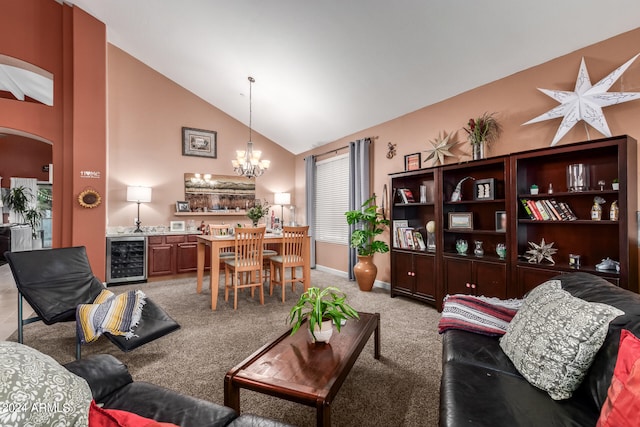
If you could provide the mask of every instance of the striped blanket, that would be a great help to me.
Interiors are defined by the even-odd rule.
[[[76,310],[76,322],[79,338],[83,344],[95,341],[102,333],[107,332],[113,335],[124,336],[129,339],[135,336],[133,330],[140,320],[146,297],[142,291],[134,290],[117,295],[104,288],[92,304],[80,304]]]
[[[491,336],[497,336],[504,335],[508,325],[519,309],[523,300],[519,299],[503,300],[493,297],[475,296],[459,294],[445,296],[442,313],[438,326],[438,332],[442,333],[450,329],[458,329]]]

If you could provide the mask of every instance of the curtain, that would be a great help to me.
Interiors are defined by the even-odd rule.
[[[359,209],[362,205],[370,196],[370,138],[349,142],[349,210]],[[349,280],[355,280],[353,272],[353,268],[357,262],[357,249],[349,247],[348,272]],[[349,231],[348,240],[350,243],[352,234],[355,229],[355,225],[349,225]]]
[[[32,196],[28,204],[28,209],[36,208],[37,204],[37,195],[38,191],[37,184],[37,179],[33,178],[28,178],[10,177],[10,188],[12,189],[16,187],[24,187],[28,190],[26,191]],[[25,220],[18,214],[14,211],[10,209],[9,216],[9,223],[25,223]]]
[[[315,159],[313,155],[311,155],[304,158],[305,164],[305,198],[306,223],[309,227],[310,243],[310,263],[311,268],[315,268],[316,264],[315,249],[315,208],[314,204],[316,188],[315,187]]]

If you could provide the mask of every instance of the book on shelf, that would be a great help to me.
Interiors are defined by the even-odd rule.
[[[416,230],[414,230],[413,235],[415,243],[414,249],[418,249],[423,251],[426,250],[426,245],[424,241],[423,237],[420,231]]]
[[[415,203],[415,199],[411,190],[407,188],[398,188],[397,191],[400,197],[401,203]]]
[[[394,220],[392,225],[393,227],[393,246],[398,248],[400,247],[398,230],[399,228],[408,227],[408,220]]]
[[[577,217],[570,208],[566,202],[558,202],[554,199],[539,199],[535,200],[527,199],[521,199],[521,203],[530,220],[549,221],[572,221],[577,219]]]
[[[404,242],[403,242],[406,246],[404,247],[410,249],[414,249],[415,245],[413,233],[414,229],[409,227],[409,228],[404,229]]]

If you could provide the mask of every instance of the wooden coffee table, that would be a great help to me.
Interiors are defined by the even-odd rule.
[[[360,313],[360,320],[349,319],[338,334],[335,330],[328,344],[312,344],[308,330],[304,326],[292,337],[288,331],[271,343],[264,346],[228,372],[224,380],[224,404],[240,412],[240,389],[244,388],[317,408],[317,426],[330,426],[330,405],[372,333],[374,333],[374,358],[380,359],[380,314]]]

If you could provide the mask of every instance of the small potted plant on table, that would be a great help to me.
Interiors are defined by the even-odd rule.
[[[347,318],[359,318],[358,312],[346,303],[346,295],[336,287],[329,287],[322,289],[315,287],[310,287],[307,291],[302,294],[297,302],[290,311],[288,318],[289,323],[293,325],[291,335],[298,331],[305,319],[308,320],[308,324],[310,333],[314,342],[328,342],[332,334],[333,329],[332,324],[335,324],[338,332],[340,332],[341,327]]]

